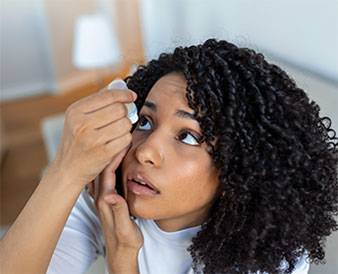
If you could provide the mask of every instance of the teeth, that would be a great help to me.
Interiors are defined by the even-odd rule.
[[[145,183],[145,182],[134,179],[133,178],[134,181],[149,188],[153,190],[154,189]]]
[[[135,181],[138,183],[143,184],[141,185],[145,185],[147,184],[141,181],[136,180],[134,178],[134,182]]]

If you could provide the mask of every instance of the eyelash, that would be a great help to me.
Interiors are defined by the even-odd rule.
[[[181,134],[180,132],[180,136],[185,133],[187,133],[193,137],[197,143],[198,144],[193,145],[186,143],[182,142],[185,144],[192,146],[197,146],[201,144],[203,138],[198,136],[197,138],[192,132],[188,130],[184,130]],[[136,127],[135,129],[139,131],[147,131],[143,129],[139,129],[139,127],[140,123],[144,120],[143,119],[149,122],[149,121],[145,115],[140,115],[138,123],[137,122]],[[185,139],[184,137],[183,139]]]

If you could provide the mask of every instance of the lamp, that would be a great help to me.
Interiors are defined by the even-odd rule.
[[[119,47],[114,30],[104,14],[88,14],[80,16],[76,21],[74,37],[73,54],[73,64],[80,69],[97,69],[107,67],[121,62],[120,50]]]

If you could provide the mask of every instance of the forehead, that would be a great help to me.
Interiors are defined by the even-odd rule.
[[[162,102],[168,102],[168,101],[187,106],[186,92],[187,84],[186,80],[183,74],[176,72],[171,73],[167,74],[160,78],[154,85],[151,89],[147,97],[147,100],[150,100],[159,104]]]

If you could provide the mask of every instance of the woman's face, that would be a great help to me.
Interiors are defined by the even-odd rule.
[[[207,146],[205,142],[199,145],[198,138],[202,136],[198,121],[189,118],[189,114],[176,114],[180,110],[190,113],[195,112],[189,107],[185,96],[186,90],[186,81],[183,75],[175,72],[165,75],[157,81],[150,91],[142,108],[139,112],[139,121],[133,133],[132,145],[122,162],[123,188],[131,215],[147,219],[153,219],[164,231],[175,231],[200,224],[205,221],[218,189],[218,173],[213,166],[211,157],[206,150]],[[144,195],[130,189],[129,190],[127,176],[134,173],[139,172],[149,180],[157,189],[159,193],[155,195]]]

